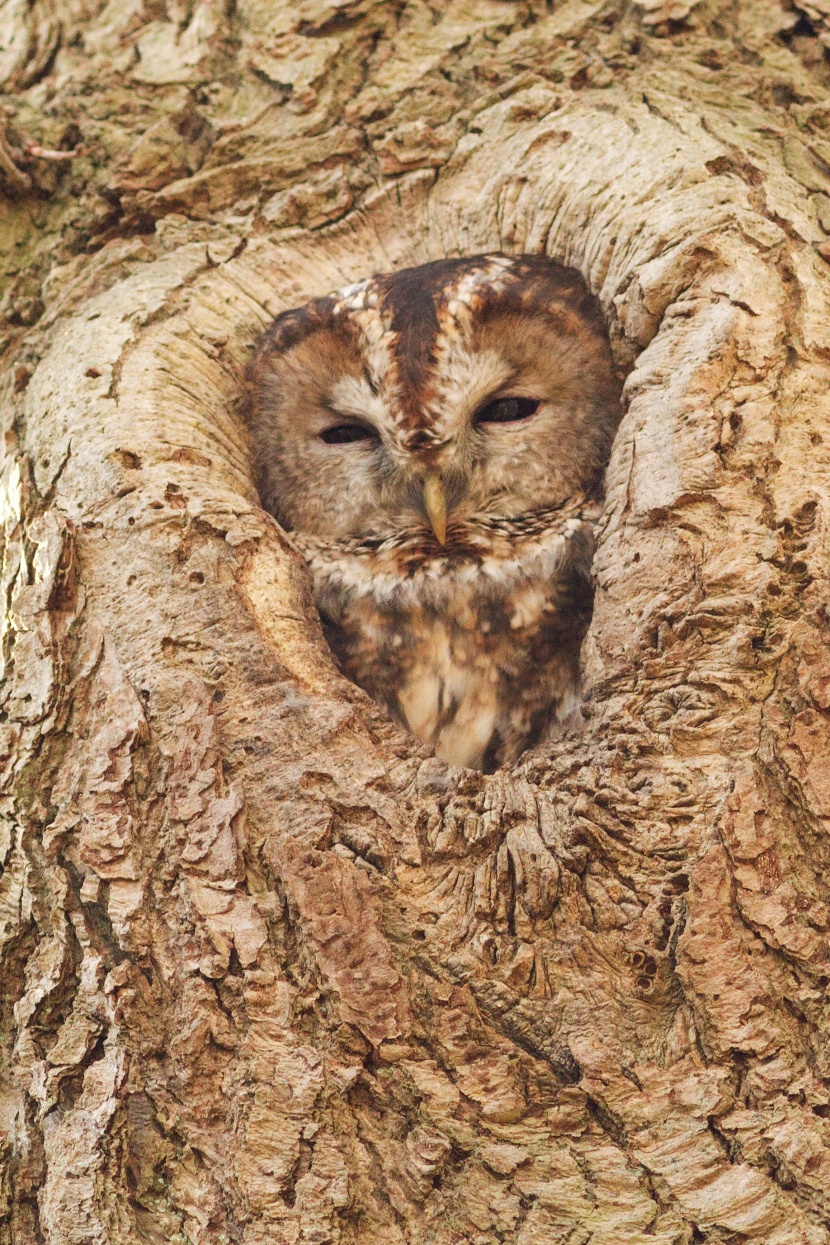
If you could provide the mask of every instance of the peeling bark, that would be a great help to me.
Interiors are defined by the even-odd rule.
[[[0,797],[0,1242],[489,1245],[830,1243],[830,1066],[828,1052],[830,809],[828,514],[830,503],[830,12],[825,1],[543,0],[304,0],[300,3],[5,0],[0,9],[3,326],[2,793]],[[581,269],[607,309],[628,406],[611,458],[595,568],[598,596],[585,650],[586,728],[491,776],[446,768],[334,669],[291,543],[257,504],[240,402],[249,350],[275,313],[377,270],[490,249],[545,253]]]

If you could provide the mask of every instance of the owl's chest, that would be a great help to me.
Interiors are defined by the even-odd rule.
[[[368,592],[321,601],[329,641],[347,675],[388,706],[413,734],[433,746],[438,756],[454,765],[491,769],[515,757],[555,718],[572,709],[578,682],[578,650],[587,617],[565,584],[539,575],[501,589],[491,581],[449,576],[438,590],[387,595]]]

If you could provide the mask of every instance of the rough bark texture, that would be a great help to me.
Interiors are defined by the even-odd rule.
[[[242,1242],[246,1245],[619,1245],[830,1243],[830,804],[828,523],[830,519],[830,132],[828,0],[566,1],[412,0],[5,0],[0,7],[4,299],[3,642],[0,928],[0,1243],[35,1245]],[[590,698],[586,730],[489,777],[446,769],[336,673],[313,614],[303,570],[274,523],[258,509],[238,402],[249,347],[275,312],[376,270],[492,248],[547,253],[582,269],[608,310],[629,404],[613,453],[596,567],[598,598],[585,656]]]

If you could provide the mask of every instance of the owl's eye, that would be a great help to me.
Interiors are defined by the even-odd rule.
[[[509,423],[516,422],[526,419],[535,414],[540,405],[540,401],[536,399],[516,397],[505,397],[489,402],[477,411],[474,418],[475,424],[486,423]]]
[[[378,434],[366,424],[354,422],[348,423],[344,422],[325,429],[320,434],[320,440],[329,445],[347,444],[362,441],[378,441]]]

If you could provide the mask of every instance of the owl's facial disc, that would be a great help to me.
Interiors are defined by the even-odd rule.
[[[601,312],[577,276],[542,258],[473,257],[379,277],[280,316],[252,372],[256,400],[251,422],[259,456],[261,495],[266,506],[290,529],[335,542],[433,532],[424,548],[434,555],[436,542],[459,543],[486,518],[515,519],[563,504],[568,498],[598,488],[619,414],[619,391]]]

